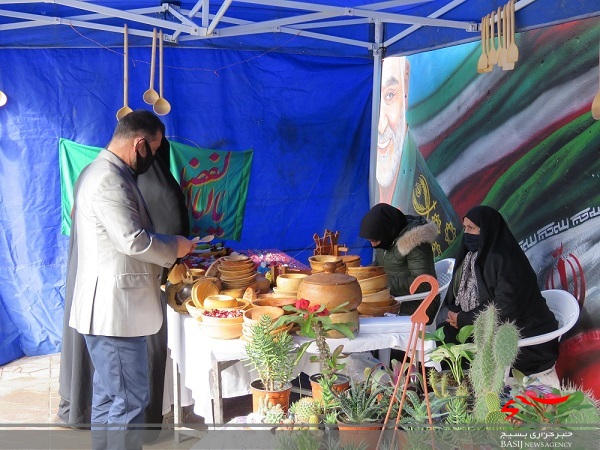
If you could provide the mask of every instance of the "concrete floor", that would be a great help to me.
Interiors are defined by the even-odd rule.
[[[44,424],[43,430],[66,430],[58,425],[56,413],[60,398],[58,394],[58,380],[60,368],[60,353],[48,355],[33,357],[24,357],[0,367],[0,433],[9,430],[33,430],[31,424]],[[234,417],[248,414],[252,408],[251,398],[247,396],[224,400],[225,421],[230,420]],[[197,439],[182,436],[182,443],[174,443],[172,432],[148,445],[143,448],[170,449],[182,449],[189,448],[196,443]],[[202,427],[203,419],[193,414],[192,407],[186,407],[183,412],[183,422]],[[173,416],[172,412],[165,417],[165,424],[173,423]],[[1,444],[1,448],[10,448]],[[73,433],[82,433],[80,430]]]

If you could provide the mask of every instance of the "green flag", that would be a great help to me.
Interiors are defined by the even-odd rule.
[[[177,168],[178,173],[174,173],[186,196],[186,200],[192,216],[192,233],[196,235],[212,234],[219,238],[239,240],[241,235],[253,154],[252,150],[236,151],[213,150],[190,146],[171,141],[171,168]]]
[[[171,171],[180,184],[186,196],[186,202],[192,216],[191,231],[193,235],[212,234],[221,239],[239,240],[241,236],[253,151],[228,151],[205,149],[186,145],[171,141]],[[59,140],[60,181],[61,189],[61,232],[66,235],[70,234],[71,222],[71,211],[73,203],[73,187],[80,173],[100,152],[101,148],[83,145],[64,139]]]

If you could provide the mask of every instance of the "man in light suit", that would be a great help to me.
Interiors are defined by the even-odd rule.
[[[156,333],[162,325],[162,309],[159,295],[161,267],[172,267],[177,257],[183,257],[194,249],[196,242],[183,237],[155,233],[142,196],[136,184],[136,177],[151,166],[164,134],[164,126],[158,117],[148,111],[137,110],[120,119],[110,143],[80,175],[74,203],[73,223],[77,237],[77,268],[69,325],[84,335],[87,347],[95,368],[93,384],[92,413],[93,447],[98,448],[142,448],[141,437],[138,433],[123,433],[124,425],[141,423],[149,397],[146,336]],[[119,425],[104,433],[106,424]]]

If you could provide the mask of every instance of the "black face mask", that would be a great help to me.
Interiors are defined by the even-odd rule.
[[[136,164],[135,173],[138,175],[145,173],[152,165],[155,159],[155,155],[152,154],[151,147],[145,139],[144,141],[146,149],[146,156],[142,156],[137,149],[136,152]]]
[[[463,243],[467,250],[471,252],[475,252],[478,250],[479,244],[479,240],[480,236],[475,234],[465,233],[463,233]]]

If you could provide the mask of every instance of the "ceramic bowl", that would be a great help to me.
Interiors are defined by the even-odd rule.
[[[373,277],[364,279],[358,281],[360,285],[363,295],[368,295],[383,289],[387,288],[387,274],[377,276]]]
[[[366,279],[386,274],[382,266],[365,266],[353,267],[349,266],[351,267],[347,267],[347,274],[353,276],[359,280]]]
[[[309,275],[305,274],[297,274],[288,273],[279,275],[276,279],[276,287],[282,291],[297,292],[299,286],[303,279]]]
[[[200,326],[203,333],[207,336],[216,339],[222,339],[227,340],[240,338],[242,335],[242,323],[238,323],[223,325],[214,325],[208,324],[203,321],[199,321]]]
[[[262,315],[268,315],[274,320],[276,320],[283,315],[284,312],[282,308],[277,307],[273,306],[254,306],[244,312],[243,322],[249,325],[257,323]]]

